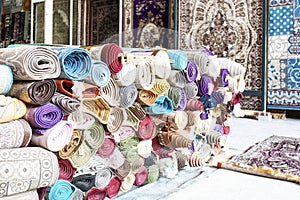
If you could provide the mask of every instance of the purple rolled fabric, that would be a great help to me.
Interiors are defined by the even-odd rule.
[[[212,77],[210,77],[207,75],[203,74],[197,84],[198,86],[198,93],[200,96],[200,97],[208,94],[209,90],[208,84],[210,83],[212,84],[213,82],[211,78]]]
[[[205,49],[201,51],[203,52],[210,56],[214,56],[214,53],[211,51],[207,49]]]
[[[186,69],[186,78],[188,82],[192,82],[195,81],[198,75],[198,68],[195,62],[191,61],[188,61],[188,63]]]
[[[218,132],[222,135],[224,135],[224,129],[222,125],[220,124],[215,124],[214,130]]]
[[[203,120],[207,120],[208,118],[208,111],[205,111],[200,114],[200,118]]]
[[[222,104],[224,101],[224,95],[218,91],[213,91],[211,95],[211,97],[213,100],[217,102],[217,104]]]
[[[27,112],[24,117],[33,128],[33,130],[37,130],[38,133],[41,128],[41,133],[44,130],[51,128],[61,121],[64,115],[63,114],[62,110],[57,106],[51,103],[46,104],[41,106],[31,107],[28,108]]]
[[[175,109],[181,111],[185,110],[187,103],[187,98],[186,93],[184,88],[182,88],[181,91],[181,98],[179,104],[179,106]]]
[[[221,69],[221,78],[223,86],[223,87],[227,87],[228,85],[228,80],[226,80],[226,78],[229,74],[230,76],[230,73],[228,69]]]

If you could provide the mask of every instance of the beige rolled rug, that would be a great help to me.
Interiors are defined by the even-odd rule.
[[[136,87],[139,89],[150,90],[153,86],[155,82],[155,69],[153,65],[150,63],[153,62],[149,59],[146,59],[142,60],[135,61],[136,63],[137,71],[135,81]]]
[[[11,121],[21,118],[26,114],[27,110],[27,108],[24,102],[19,100],[19,99],[8,96],[0,95],[0,123],[10,122]]]

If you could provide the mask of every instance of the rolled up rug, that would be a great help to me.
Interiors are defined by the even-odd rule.
[[[0,123],[3,123],[12,121],[23,117],[25,114],[27,110],[26,106],[23,102],[16,98],[13,98],[8,96],[0,95]]]
[[[153,139],[156,135],[156,130],[157,132],[156,125],[153,120],[152,120],[150,116],[146,116],[145,118],[140,121],[139,126],[137,133],[137,136],[142,140],[146,140]]]
[[[123,164],[121,166],[114,170],[114,173],[122,179],[126,177],[130,172],[131,170],[131,166],[130,162],[126,159],[125,159]]]
[[[60,159],[58,160],[59,168],[59,175],[58,179],[61,180],[65,180],[69,182],[72,182],[74,175],[77,169],[77,168],[74,167],[69,160],[64,159]]]
[[[153,183],[157,181],[159,177],[159,167],[155,164],[148,167],[148,173],[147,182],[149,183]]]
[[[80,200],[84,199],[84,193],[78,188],[76,188],[75,191],[69,199],[70,200]]]
[[[158,79],[158,77],[155,81],[155,83],[152,89],[150,90],[152,91],[159,95],[165,95],[170,88],[170,85],[166,79]]]
[[[181,96],[179,103],[179,105],[177,106],[176,110],[181,111],[185,109],[187,102],[187,97],[184,89],[182,87],[180,90],[181,94],[180,96]]]
[[[66,95],[57,92],[56,91],[51,100],[51,102],[60,108],[64,115],[65,116],[67,116],[74,112],[78,110],[80,106],[80,101],[76,99],[70,97]]]
[[[175,70],[171,70],[171,72],[169,78],[167,80],[171,86],[182,88],[184,88],[186,84],[187,81],[186,80],[185,74],[181,71]]]
[[[119,193],[122,182],[122,179],[117,176],[113,176],[106,188],[107,193],[107,197],[110,198],[117,196],[118,192]]]
[[[90,84],[82,82],[65,79],[58,79],[56,80],[55,80],[57,88],[57,91],[68,96],[72,98],[77,98],[75,99],[81,98],[79,99],[86,98],[93,98],[97,97],[100,93],[100,89],[97,86]]]
[[[155,69],[153,65],[150,63],[153,62],[149,59],[142,59],[144,60],[139,60],[135,61],[136,63],[137,71],[135,81],[136,87],[139,89],[149,90],[154,86],[155,80]]]
[[[39,200],[39,196],[37,190],[35,189],[33,190],[31,190],[26,192],[18,193],[14,195],[3,197],[1,197],[1,200]]]
[[[2,64],[0,64],[0,72],[1,70],[0,79],[0,95],[2,94],[4,95],[8,93],[11,88],[13,81],[13,74],[11,68],[9,66]]]
[[[110,155],[106,161],[106,162],[110,168],[113,168],[111,169],[115,170],[119,168],[123,165],[125,161],[125,157],[124,156],[119,149],[120,148],[115,148],[114,152]]]
[[[76,188],[74,185],[67,181],[63,180],[58,180],[53,186],[49,187],[49,188],[46,195],[45,199],[48,200],[67,200],[75,193],[76,189]]]
[[[194,82],[190,82],[192,83],[187,83],[184,89],[185,89],[186,97],[187,99],[191,99],[196,97],[198,93],[198,87],[196,83]]]
[[[0,181],[3,186],[2,191],[0,197],[10,196],[16,194],[39,188],[53,185],[57,181],[59,173],[58,164],[57,158],[55,154],[44,149],[39,147],[28,147],[26,148],[0,149],[0,162],[2,163],[0,166]]]
[[[135,85],[136,84],[132,84],[128,86],[121,86],[119,91],[120,93],[120,105],[122,108],[126,108],[132,105],[135,101],[137,97],[138,93],[138,91]]]
[[[155,65],[155,71],[156,77],[163,79],[167,79],[169,77],[171,70],[171,66],[169,56],[167,52],[163,50],[153,50],[153,54],[152,55],[154,56],[153,63],[154,67]]]
[[[171,68],[173,69],[182,71],[186,69],[188,61],[187,53],[185,51],[179,50],[168,50],[167,52],[171,61]]]
[[[114,139],[111,137],[107,136],[104,140],[104,141],[100,147],[98,148],[97,153],[100,157],[105,158],[106,158],[113,154],[114,151],[116,147],[116,143]]]
[[[157,164],[159,168],[160,174],[161,177],[172,178],[174,178],[178,173],[178,166],[177,159],[175,155],[174,155],[171,157],[161,158],[158,162]]]
[[[84,110],[80,109],[70,114],[67,118],[68,121],[72,123],[74,129],[88,129],[91,125],[95,123],[95,119],[94,115]]]
[[[88,191],[87,192],[85,198],[85,200],[105,200],[106,196],[107,196],[107,192],[106,189],[101,189],[94,187],[92,188]]]
[[[195,98],[191,98],[193,99],[189,99],[187,102],[185,110],[190,111],[198,111],[203,110],[203,103],[199,100]]]
[[[99,87],[103,87],[107,85],[110,79],[111,75],[110,70],[109,72],[108,66],[104,62],[96,60],[92,60],[92,66],[90,74],[84,79],[84,81],[97,86]]]
[[[186,80],[189,82],[193,82],[197,79],[198,75],[198,68],[195,62],[193,61],[188,61],[187,66],[185,70]]]
[[[2,52],[0,55],[0,64],[5,64],[11,67],[12,72],[15,80],[35,80],[54,79],[60,76],[61,71],[61,67],[59,63],[59,60],[55,52],[47,48],[39,46],[21,46],[14,48],[2,48]]]
[[[133,185],[135,181],[135,175],[133,173],[129,173],[123,180],[121,184],[120,191],[124,192],[128,192],[131,188],[132,190]]]
[[[219,63],[223,70],[224,69],[228,69],[228,72],[229,70],[231,76],[233,77],[241,75],[244,75],[246,72],[246,68],[241,64],[231,60],[227,58],[217,58],[217,59]]]
[[[133,103],[129,108],[128,106],[128,110],[140,120],[144,119],[146,117],[146,113],[142,106],[137,102]]]
[[[168,96],[159,96],[156,100],[154,104],[152,106],[146,107],[145,106],[145,111],[149,113],[150,114],[164,114],[171,113],[173,110],[174,109],[172,101]]]
[[[64,115],[63,114],[60,108],[56,106],[57,105],[51,103],[47,103],[47,104],[39,106],[28,106],[28,108],[26,114],[24,115],[24,119],[26,119],[31,126],[39,132],[38,130],[41,130],[41,133],[47,129],[51,128],[61,121]]]
[[[115,74],[121,71],[123,67],[122,61],[123,57],[123,52],[122,48],[118,45],[114,43],[110,43],[103,45],[101,48],[101,60],[105,62],[108,66],[109,70],[110,70],[111,74]],[[93,53],[93,47],[89,50]]]
[[[124,125],[119,129],[118,133],[118,137],[120,141],[127,139],[127,138],[132,136],[135,135],[135,130],[130,126],[124,126]]]
[[[111,106],[119,106],[120,104],[120,87],[118,86],[113,78],[112,77],[106,86],[101,88],[100,93],[99,95]]]
[[[198,82],[197,80],[198,88],[198,93],[200,96],[200,97],[208,94],[210,95],[212,91],[213,84],[213,80],[209,76],[204,74],[205,75],[202,75],[200,80]]]
[[[4,123],[0,123],[0,149],[16,148],[21,147],[26,147],[29,143],[31,139],[32,135],[32,130],[29,124],[26,120],[22,119],[18,119],[10,122]]]
[[[139,171],[135,173],[135,180],[134,185],[139,186],[143,185],[146,181],[148,176],[148,171],[146,167],[144,166],[142,166],[139,170]]]
[[[54,95],[56,91],[56,85],[54,80],[44,80],[40,81],[28,82],[23,82],[17,81],[19,82],[14,82],[11,88],[11,89],[7,95],[10,96],[15,97],[29,104],[38,105],[43,105],[50,102],[51,99]]]
[[[96,97],[98,98],[86,98],[82,100],[82,102],[85,108],[97,115],[96,116],[101,123],[106,124],[108,123],[109,117],[111,113],[111,109],[107,102],[101,97]]]
[[[176,109],[180,104],[182,98],[181,96],[182,92],[181,94],[181,88],[177,87],[173,87],[173,85],[169,90],[167,96],[168,94],[168,96],[171,100],[173,105],[173,109],[174,108]]]
[[[152,140],[143,140],[139,142],[137,146],[137,153],[141,156],[139,157],[145,158],[149,157],[151,155],[152,147]]]
[[[76,47],[51,47],[51,51],[52,50],[56,52],[60,62],[61,68],[61,72],[59,76],[59,77],[63,79],[78,80],[82,80],[87,77],[90,73],[92,68],[92,64],[91,59],[89,52],[85,49]]]
[[[46,148],[50,151],[55,152],[62,150],[70,141],[72,136],[73,130],[72,125],[70,122],[66,121],[61,121],[51,128],[46,130],[41,134],[33,134],[31,140],[31,144]]]
[[[187,161],[188,159],[187,155],[184,154],[179,151],[176,151],[175,154],[177,159],[177,163],[178,169],[182,169],[187,165]]]
[[[124,119],[125,118],[123,109],[117,107],[113,107],[112,109],[111,107],[111,113],[109,117],[109,119],[106,125],[105,126],[108,132],[113,133],[119,130],[123,123]]]
[[[128,109],[124,109],[124,120],[122,126],[129,126],[133,128],[133,129],[137,131],[138,130],[139,122],[140,120]]]
[[[106,167],[104,168],[103,168],[98,171],[97,172],[95,176],[95,186],[100,189],[102,189],[106,188],[106,187],[109,183],[113,176],[113,174],[111,170],[107,167]]]
[[[69,159],[74,156],[75,153],[78,152],[79,148],[83,143],[84,139],[84,137],[81,131],[79,130],[74,130],[72,134],[71,140],[70,140],[69,144],[64,147],[63,149],[58,152],[58,157],[61,159]]]
[[[128,86],[134,83],[137,71],[136,68],[135,63],[132,61],[128,62],[123,63],[123,68],[117,73],[112,75],[114,79],[119,86]]]
[[[81,174],[83,175],[79,175],[73,178],[72,183],[74,185],[82,191],[85,192],[89,191],[93,186],[94,188],[95,182],[95,175],[91,174]]]
[[[158,94],[152,91],[148,90],[139,90],[137,98],[137,100],[141,105],[145,105],[149,106],[153,105],[158,97]]]

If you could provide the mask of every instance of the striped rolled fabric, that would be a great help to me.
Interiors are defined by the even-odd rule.
[[[82,102],[85,108],[97,115],[97,117],[101,123],[106,124],[108,123],[109,117],[111,113],[111,109],[107,102],[101,97],[100,96],[96,98],[87,98],[82,100]]]
[[[136,68],[135,63],[132,61],[128,62],[125,62],[121,71],[117,73],[112,75],[114,79],[119,86],[128,86],[134,83],[137,71]]]
[[[22,118],[26,113],[27,112],[27,108],[23,101],[20,101],[19,99],[8,96],[0,95],[0,123],[10,122],[11,121]]]
[[[137,102],[134,103],[134,104],[129,107],[128,106],[128,110],[140,120],[144,119],[146,117],[146,113],[142,106]]]
[[[128,86],[121,86],[120,89],[120,106],[123,108],[127,108],[132,105],[135,101],[138,95],[138,91],[135,85],[136,84],[132,84]]]
[[[111,74],[106,63],[105,63],[101,61],[92,60],[92,66],[90,74],[84,79],[84,81],[95,85],[99,87],[103,87],[107,85],[110,79],[111,75]]]
[[[191,61],[188,61],[187,66],[185,70],[186,80],[189,82],[193,82],[197,79],[198,75],[198,68],[195,62]]]
[[[0,178],[0,182],[6,186],[2,188],[0,198],[13,195],[19,193],[25,192],[39,188],[45,187],[53,185],[57,181],[59,174],[58,162],[57,158],[55,154],[44,149],[39,147],[25,147],[27,148],[0,149],[0,171],[6,173],[1,173]]]
[[[120,106],[120,88],[116,83],[116,81],[112,78],[110,78],[110,80],[106,86],[101,88],[100,92],[100,96],[111,106]]]
[[[66,95],[56,92],[53,97],[52,96],[51,102],[60,108],[64,115],[65,116],[67,116],[74,112],[78,110],[80,106],[80,101],[76,99],[70,97]]]
[[[49,188],[46,195],[45,200],[67,200],[75,193],[76,189],[76,188],[74,185],[67,181],[63,180],[58,180],[53,186],[49,187]]]
[[[13,74],[14,80],[38,80],[53,79],[58,78],[61,72],[61,68],[58,57],[57,57],[56,53],[49,49],[44,47],[38,46],[19,46],[21,47],[9,48],[1,48],[2,53],[0,55],[0,64],[4,64],[10,66]]]
[[[15,81],[12,86],[11,89],[7,95],[10,96],[15,97],[25,102],[26,103],[36,105],[43,105],[49,103],[56,91],[56,85],[54,80],[47,80],[28,82],[19,81],[17,82]]]
[[[167,52],[171,61],[171,68],[173,69],[182,71],[186,69],[188,61],[187,53],[185,51],[179,50],[168,50]]]
[[[159,95],[165,95],[170,88],[170,86],[169,82],[165,79],[158,79],[158,77],[155,81],[155,83],[151,90],[152,91]]]
[[[0,72],[1,70],[0,79],[0,96],[1,94],[6,95],[8,93],[11,88],[13,81],[13,74],[11,68],[9,66],[2,64],[0,64]]]
[[[29,124],[26,120],[22,119],[18,119],[10,122],[4,123],[0,123],[0,149],[16,148],[20,147],[24,147],[28,146],[32,136],[32,130]]]
[[[90,54],[86,49],[74,47],[51,47],[52,50],[56,52],[60,62],[61,68],[61,72],[59,76],[59,78],[65,79],[76,80],[82,80],[88,76],[91,72],[92,67],[92,63],[91,59]]]

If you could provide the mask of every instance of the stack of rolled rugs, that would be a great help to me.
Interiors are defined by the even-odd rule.
[[[12,46],[1,49],[0,62],[0,199],[47,199],[51,200],[62,199],[101,199],[112,198],[123,192],[157,181],[160,177],[173,178],[177,176],[179,170],[189,167],[200,167],[212,157],[226,147],[231,124],[230,115],[235,104],[239,103],[244,89],[244,66],[225,58],[218,58],[206,49],[188,51],[161,49],[123,49],[116,44],[111,43],[100,46],[78,47],[63,46],[29,45]]]

